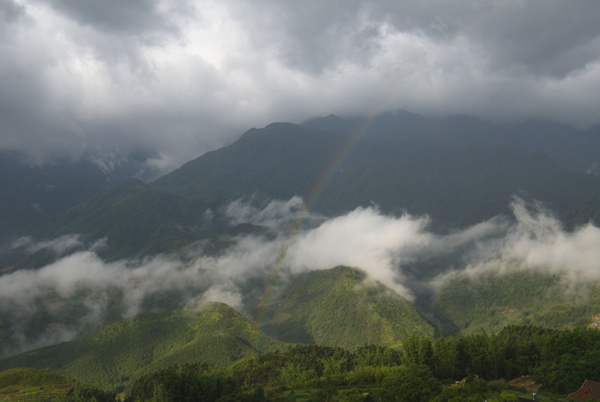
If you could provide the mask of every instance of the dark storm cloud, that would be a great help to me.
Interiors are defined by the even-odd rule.
[[[183,11],[183,9],[177,9],[161,10],[158,3],[153,0],[129,0],[125,2],[117,0],[106,0],[101,2],[93,0],[44,0],[58,11],[72,18],[81,24],[90,26],[105,33],[148,36],[154,36],[158,33],[173,35],[180,35],[180,30],[176,23],[172,21],[169,12]]]
[[[562,78],[572,72],[583,68],[593,62],[598,62],[600,53],[600,30],[598,26],[600,15],[600,6],[595,2],[530,1],[516,7],[506,7],[478,28],[473,38],[481,41],[481,48],[487,52],[493,65],[500,68],[513,65],[523,67],[536,74],[547,75],[557,78]]]
[[[244,2],[244,7],[238,10],[240,18],[258,8],[262,10],[259,17],[243,21],[252,28],[250,32],[261,46],[275,46],[279,55],[291,66],[312,71],[319,71],[345,60],[364,63],[376,53],[387,51],[381,42],[383,29],[420,36],[446,45],[465,37],[490,60],[490,69],[500,69],[515,65],[535,73],[561,77],[599,59],[599,28],[600,8],[597,3],[582,1],[571,2],[534,0],[525,2],[515,1],[498,2],[490,1],[429,1],[419,2],[335,0],[324,3],[320,1],[272,1],[264,0],[259,2]]]
[[[245,1],[239,2],[233,11],[235,16],[245,28],[257,48],[262,49],[271,49],[277,58],[291,68],[317,74],[342,62],[348,61],[359,64],[367,64],[376,53],[383,50],[380,45],[381,35],[380,18],[371,22],[363,12],[365,8],[363,2],[334,0],[326,2],[307,1],[303,2],[283,1],[279,2],[261,1],[257,2]],[[260,13],[255,11],[260,8]]]
[[[600,33],[597,22],[600,15],[600,7],[593,2],[579,1],[572,2],[533,0],[532,1],[474,2],[434,1],[422,2],[412,9],[400,3],[387,9],[378,6],[379,16],[385,15],[398,31],[422,32],[426,36],[443,41],[452,41],[466,38],[490,61],[489,68],[493,70],[502,69],[512,66],[519,66],[533,73],[562,77],[573,71],[599,59],[598,40]]]
[[[0,24],[4,24],[13,22],[17,20],[23,13],[23,7],[18,4],[13,0],[6,0],[0,3]]]
[[[43,162],[58,156],[80,157],[91,149],[97,154],[145,149],[157,157],[148,163],[168,170],[204,152],[229,143],[247,129],[285,120],[297,122],[328,113],[369,115],[400,108],[434,117],[458,113],[494,120],[555,119],[582,127],[600,123],[596,108],[600,100],[600,6],[590,1],[420,1],[362,0],[296,1],[242,0],[197,2],[136,0],[131,2],[58,0],[7,0],[0,4],[0,150],[24,150],[32,161]]]

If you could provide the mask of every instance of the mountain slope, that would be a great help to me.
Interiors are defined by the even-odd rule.
[[[220,237],[255,231],[261,229],[251,225],[232,225],[222,220],[219,214],[208,220],[202,214],[210,207],[214,208],[220,204],[222,200],[211,200],[199,197],[185,197],[151,187],[137,179],[129,179],[118,185],[109,189],[64,213],[53,216],[31,226],[25,233],[37,240],[55,239],[61,236],[77,234],[83,246],[89,246],[96,241],[104,239],[107,243],[96,251],[102,258],[109,261],[143,255],[151,255],[174,252],[197,240],[210,238],[214,250],[224,240]],[[0,269],[20,269],[37,268],[50,263],[58,256],[44,247],[30,254],[25,246],[5,251],[0,262]]]
[[[0,226],[0,242],[9,239],[24,228],[34,223],[39,221],[43,218],[43,214],[35,209],[20,196],[4,189],[0,187],[0,222],[3,222]]]
[[[35,392],[36,390],[43,389],[45,393],[49,393],[53,390],[68,390],[74,385],[75,380],[44,370],[40,370],[28,368],[16,368],[0,372],[0,398],[4,395],[18,393],[20,390],[31,389]],[[27,395],[32,399],[31,395]],[[22,396],[24,401],[25,396]]]
[[[238,198],[255,195],[257,199],[288,199],[296,194],[304,197],[314,211],[333,216],[342,214],[361,206],[377,205],[383,213],[400,214],[406,212],[431,216],[434,229],[450,229],[475,224],[499,214],[511,215],[509,204],[514,196],[543,202],[571,227],[587,222],[596,204],[594,196],[600,191],[600,176],[565,171],[543,154],[522,152],[515,149],[456,142],[409,142],[398,139],[350,142],[347,136],[287,123],[275,123],[264,128],[250,130],[232,145],[206,154],[148,185],[138,180],[129,180],[62,214],[51,217],[22,233],[33,236],[35,240],[56,238],[66,234],[80,233],[86,243],[106,237],[108,246],[100,251],[103,258],[111,260],[135,256],[174,252],[193,241],[226,233],[233,228],[225,221],[206,222],[202,214],[209,209],[217,211]],[[4,258],[0,269],[11,266],[34,267],[48,262],[48,256],[27,256],[17,253],[15,257]]]
[[[278,291],[278,295],[267,304],[259,305],[255,313],[263,331],[273,337],[286,342],[313,343],[324,346],[337,346],[347,348],[353,348],[372,343],[388,346],[398,347],[406,334],[415,333],[433,335],[433,329],[423,318],[411,303],[380,283],[369,280],[362,271],[346,267],[339,267],[329,270],[315,271],[293,277],[288,286]]]
[[[168,314],[147,313],[112,324],[86,338],[60,344],[0,360],[0,370],[16,367],[46,368],[89,384],[104,387],[117,387],[127,378],[174,364],[201,362],[219,365],[226,365],[257,353],[284,349],[288,346],[265,335],[229,306],[219,303],[209,303],[199,312],[178,310]]]
[[[433,296],[429,305],[429,311],[442,322],[447,333],[463,332],[471,333],[480,329],[498,330],[510,324],[531,324],[546,328],[563,329],[587,325],[593,315],[600,313],[600,288],[598,283],[590,283],[570,289],[559,275],[516,270],[503,273],[490,272],[471,277],[465,274],[457,274],[447,281]]]
[[[359,141],[352,144],[346,135],[315,130],[291,124],[276,123],[259,130],[250,130],[231,146],[204,155],[156,181],[152,185],[167,191],[185,195],[219,192],[234,197],[256,193],[272,198],[286,199],[296,194],[306,198],[314,194],[319,195],[313,208],[326,214],[337,215],[361,206],[367,206],[374,202],[385,212],[397,213],[405,209],[414,214],[430,214],[437,223],[447,226],[463,226],[482,221],[500,213],[509,213],[508,206],[512,196],[517,195],[542,201],[561,214],[574,204],[600,188],[600,177],[567,172],[546,156],[538,153],[526,153],[513,148],[454,142],[409,142],[400,138],[386,138],[379,141]]]
[[[265,194],[271,197],[286,199],[296,195],[302,195],[308,192],[316,176],[325,170],[328,162],[335,158],[335,152],[342,145],[345,138],[340,135],[307,129],[298,125],[287,123],[273,123],[262,129],[252,129],[247,132],[237,141],[229,146],[206,154],[184,165],[179,169],[156,180],[152,186],[180,194],[193,195],[205,192],[224,192],[232,197],[238,197],[254,193]]]
[[[94,196],[106,189],[119,183],[128,178],[142,176],[147,172],[142,162],[150,156],[142,152],[138,152],[125,156],[116,153],[108,154],[103,157],[85,154],[78,161],[67,158],[58,159],[43,165],[29,164],[21,153],[0,150],[0,222],[4,223],[0,229],[0,241],[7,239],[23,230],[30,224],[52,215],[64,212]],[[10,196],[10,203],[3,199]],[[24,215],[25,210],[30,210]]]
[[[430,119],[401,110],[393,112],[386,112],[368,119],[345,119],[332,115],[315,119],[303,124],[307,127],[344,135],[351,135],[359,130],[363,132],[362,136],[366,141],[398,140],[414,142],[426,142],[475,144],[496,147],[511,147],[526,152],[540,152],[550,157],[564,168],[574,171],[598,173],[600,164],[600,126],[595,126],[586,130],[582,130],[552,121],[530,121],[515,125],[493,124],[471,116],[459,115],[451,116],[441,119]]]

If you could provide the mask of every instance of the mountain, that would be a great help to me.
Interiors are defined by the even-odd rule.
[[[108,178],[98,166],[87,160],[74,161],[68,160],[59,160],[45,166],[33,166],[22,162],[19,154],[8,152],[0,152],[0,188],[22,197],[29,205],[33,205],[41,213],[46,216],[65,211],[69,208],[78,204],[107,188]]]
[[[361,271],[347,267],[337,267],[329,270],[315,271],[295,276],[290,279],[290,284],[276,291],[274,298],[257,306],[254,313],[260,329],[269,335],[282,341],[296,343],[314,343],[325,346],[335,346],[352,349],[367,344],[378,344],[384,346],[399,347],[406,336],[413,333],[432,336],[434,331],[432,326],[424,320],[413,304],[379,282],[367,279],[366,274]]]
[[[22,155],[16,152],[2,151],[0,155],[0,220],[3,224],[0,228],[0,242],[21,231],[29,225],[51,215],[64,212],[94,196],[106,189],[132,177],[152,177],[143,162],[152,155],[142,152],[136,152],[124,157],[116,153],[100,156],[89,153],[76,160],[66,158],[58,159],[43,165],[28,163]]]
[[[362,271],[346,267],[339,267],[329,270],[315,271],[293,276],[285,286],[276,289],[274,298],[267,301],[264,297],[273,293],[264,291],[267,278],[246,282],[240,290],[244,300],[245,310],[251,312],[252,320],[267,335],[282,342],[315,344],[351,348],[373,343],[398,348],[407,334],[415,333],[431,336],[434,331],[412,304],[381,283],[368,279]],[[0,344],[0,350],[9,356],[25,346],[59,338],[60,334],[76,333],[81,337],[107,325],[124,326],[117,321],[126,313],[125,292],[115,287],[108,290],[109,300],[101,314],[96,313],[91,320],[90,301],[99,296],[91,289],[66,297],[54,294],[45,294],[38,297],[39,301],[29,307],[36,312],[25,319],[17,307],[14,312],[4,311],[0,323],[0,334],[7,336]],[[183,289],[158,291],[146,296],[140,308],[142,312],[162,312],[163,315],[148,315],[158,322],[172,327],[163,314],[171,311],[177,312],[180,306],[204,291],[210,284],[198,285],[189,289]],[[149,333],[157,332],[151,329]]]
[[[231,146],[206,154],[170,175],[156,181],[153,186],[180,194],[193,194],[205,201],[229,200],[253,194],[261,194],[271,198],[289,198],[294,195],[308,196],[316,191],[320,196],[315,206],[321,212],[333,214],[375,201],[387,211],[406,209],[414,213],[427,213],[449,224],[463,224],[467,221],[446,205],[439,206],[432,198],[439,196],[430,192],[445,181],[448,187],[441,194],[462,192],[461,186],[472,182],[470,173],[463,182],[447,181],[450,176],[465,173],[452,169],[445,175],[434,169],[427,170],[429,164],[436,161],[441,150],[450,147],[441,159],[453,165],[463,152],[476,153],[491,148],[505,154],[497,160],[508,167],[513,157],[500,149],[511,148],[527,155],[542,153],[563,168],[572,171],[598,173],[600,164],[600,125],[583,130],[548,121],[531,121],[515,125],[492,124],[470,116],[452,116],[442,119],[428,119],[419,115],[400,110],[381,114],[368,119],[345,119],[332,115],[312,120],[300,126],[287,123],[276,123],[259,130],[251,129]],[[124,156],[117,153],[102,156],[86,155],[79,160],[59,159],[43,166],[24,164],[22,154],[0,151],[0,241],[28,233],[25,228],[45,217],[64,212],[130,177],[150,178],[153,174],[143,162],[153,155],[141,151]],[[422,163],[415,166],[405,166],[406,153],[412,153]],[[400,187],[413,198],[385,191],[390,186]],[[524,183],[514,183],[508,191],[530,191]],[[476,164],[471,167],[489,173],[490,166]],[[414,143],[438,144],[425,150]],[[330,183],[322,188],[317,183],[324,179]],[[498,191],[497,196],[505,198],[504,191]],[[458,204],[463,201],[451,199],[450,203]]]
[[[43,218],[43,214],[27,202],[19,195],[0,187],[0,222],[3,222],[0,226],[0,242],[5,239],[9,239],[11,236]]]
[[[82,246],[71,251],[87,247],[100,239],[105,239],[107,245],[97,250],[98,254],[107,261],[140,256],[174,252],[195,241],[209,238],[211,247],[209,251],[215,251],[221,248],[221,244],[227,243],[227,237],[262,230],[250,224],[231,225],[218,214],[206,220],[203,214],[209,207],[217,208],[223,200],[200,199],[202,197],[186,197],[168,192],[152,187],[137,179],[130,179],[104,191],[95,197],[71,209],[67,212],[49,217],[30,226],[26,233],[37,240],[46,239],[55,239],[66,235],[78,234]],[[54,261],[59,255],[45,247],[31,252],[25,245],[4,251],[0,269],[13,270],[41,267]]]
[[[0,275],[11,274],[20,269],[39,268],[74,251],[88,249],[101,239],[105,246],[93,248],[104,261],[145,257],[162,253],[171,255],[195,243],[203,254],[218,255],[241,234],[270,233],[268,228],[246,223],[234,224],[225,211],[230,202],[241,198],[264,206],[269,200],[303,196],[310,211],[336,217],[360,206],[377,205],[383,213],[397,215],[407,212],[431,217],[431,230],[436,233],[448,233],[502,214],[510,216],[509,204],[514,196],[544,202],[569,228],[597,219],[600,199],[600,177],[567,169],[542,152],[534,134],[527,134],[519,145],[507,140],[506,128],[463,116],[436,121],[401,111],[371,121],[348,121],[332,116],[305,124],[275,123],[261,129],[251,129],[232,145],[205,154],[151,183],[130,179],[109,188],[67,211],[45,218],[14,234],[32,237],[21,242],[3,246],[0,261]],[[414,309],[398,299],[394,302],[371,293],[349,292],[335,299],[356,273],[327,278],[328,273],[316,273],[322,279],[298,278],[299,290],[280,293],[281,305],[265,302],[256,309],[255,317],[265,331],[286,340],[353,346],[372,341],[397,346],[406,323],[428,334],[431,330]],[[461,284],[442,292],[429,306],[448,328],[460,329],[477,320],[482,323],[510,302],[512,295],[495,296],[483,301],[477,295],[492,294],[489,289],[475,287],[465,300],[453,296],[461,293]],[[38,316],[23,325],[35,336],[55,321],[44,315],[43,300],[35,300]],[[17,226],[39,219],[28,201],[16,195],[2,200],[10,205],[30,205],[20,210]],[[414,271],[429,278],[448,269],[451,263],[431,260],[425,264],[415,263]],[[77,235],[77,241],[59,252],[49,247],[30,247],[40,242]],[[512,127],[516,131],[544,131],[541,122]],[[560,148],[566,131],[551,124],[547,130],[557,129],[555,150]],[[11,327],[5,317],[0,317],[0,338],[8,339],[1,329]],[[340,330],[346,323],[362,329],[352,334]],[[593,136],[593,129],[588,132],[574,131],[573,136]],[[354,306],[358,314],[348,316],[347,306]],[[503,290],[512,289],[508,282],[500,282]],[[364,300],[376,310],[363,310]],[[82,315],[64,313],[71,321]],[[395,306],[398,316],[389,311],[387,304]],[[578,145],[563,155],[578,153]],[[334,315],[322,306],[333,306]],[[309,293],[314,301],[301,297]],[[596,149],[590,138],[589,150]],[[428,300],[418,306],[425,310]]]
[[[142,374],[175,364],[203,362],[220,366],[224,366],[257,353],[286,349],[288,345],[270,338],[255,327],[242,316],[230,307],[221,303],[208,303],[199,310],[177,310],[167,314],[147,313],[112,324],[83,339],[67,342],[14,356],[0,361],[0,370],[18,367],[45,368],[95,386],[115,388],[128,378],[134,378]]]
[[[571,227],[588,222],[597,210],[595,198],[600,191],[600,176],[566,171],[542,153],[530,153],[511,148],[459,142],[409,142],[402,139],[356,140],[343,134],[323,131],[287,123],[274,123],[262,129],[251,129],[232,145],[203,155],[150,184],[131,179],[107,190],[67,212],[50,217],[21,233],[37,240],[54,238],[68,234],[80,234],[86,245],[106,237],[108,246],[101,251],[102,257],[108,260],[172,252],[193,241],[227,233],[232,227],[221,218],[208,223],[203,214],[208,210],[218,211],[234,200],[254,196],[255,200],[288,199],[295,195],[303,196],[313,211],[332,216],[343,214],[360,206],[377,205],[383,213],[400,214],[405,211],[418,215],[426,214],[432,217],[433,230],[449,230],[481,222],[499,214],[511,215],[509,204],[514,196],[543,202]],[[17,249],[12,257],[3,259],[0,269],[11,267],[38,267],[52,259],[51,255],[27,255]],[[239,227],[234,230],[260,230],[255,227]]]
[[[354,140],[343,134],[321,131],[293,124],[276,123],[261,129],[250,130],[231,146],[206,154],[186,164],[179,169],[155,181],[152,186],[181,195],[190,196],[201,194],[228,194],[229,199],[255,194],[272,198],[287,199],[294,195],[299,195],[312,202],[314,210],[330,215],[337,215],[361,206],[367,206],[376,203],[385,213],[398,213],[404,210],[414,214],[429,214],[434,223],[448,227],[464,226],[480,222],[500,213],[509,214],[508,206],[512,196],[517,195],[542,201],[560,214],[565,212],[569,207],[600,188],[600,177],[568,172],[541,153],[528,153],[509,147],[498,147],[460,142],[409,142],[401,137],[370,141]]]
[[[462,143],[498,147],[511,147],[526,152],[537,152],[545,154],[564,168],[572,171],[587,172],[598,174],[600,170],[600,126],[593,126],[586,130],[582,130],[552,121],[528,121],[518,124],[493,124],[471,116],[457,115],[439,119],[430,119],[402,110],[391,112],[385,112],[368,119],[359,119],[355,118],[345,119],[333,115],[308,121],[303,125],[310,128],[349,136],[359,132],[361,137],[367,141],[376,141],[399,140],[414,142]]]
[[[589,324],[591,317],[600,313],[600,283],[591,283],[571,289],[558,275],[516,270],[502,274],[487,273],[477,277],[470,277],[465,274],[456,274],[441,287],[433,296],[428,307],[429,311],[442,322],[446,333],[471,333],[481,329],[497,331],[510,324],[526,325],[530,324],[546,328],[560,329],[580,327]]]

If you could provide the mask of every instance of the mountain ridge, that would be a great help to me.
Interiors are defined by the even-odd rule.
[[[127,378],[133,377],[177,363],[181,364],[202,362],[223,366],[256,353],[285,349],[289,346],[262,333],[240,314],[223,303],[210,302],[202,306],[199,312],[180,309],[170,313],[146,313],[114,323],[82,339],[43,348],[0,360],[0,371],[16,367],[46,368],[92,385],[117,387]]]
[[[296,275],[291,279],[292,283],[277,291],[278,295],[268,303],[255,307],[263,322],[259,327],[266,333],[280,340],[293,343],[314,343],[324,346],[340,347],[352,349],[367,344],[375,344],[399,348],[407,335],[412,333],[433,336],[434,329],[421,315],[411,303],[380,282],[372,280],[361,269],[340,266],[327,270],[322,270]]]

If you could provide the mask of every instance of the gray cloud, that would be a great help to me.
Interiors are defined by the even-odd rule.
[[[180,30],[176,22],[171,19],[171,13],[176,15],[186,12],[194,11],[192,7],[180,1],[174,2],[175,6],[148,0],[133,0],[126,3],[115,0],[104,1],[100,3],[92,0],[51,0],[45,2],[61,13],[63,13],[74,20],[83,25],[88,25],[104,33],[138,36],[148,36],[153,37],[161,33],[169,35],[180,35]]]
[[[491,63],[488,67],[495,70],[519,66],[532,73],[561,78],[573,71],[583,68],[589,63],[598,61],[598,40],[600,32],[596,23],[600,11],[595,3],[582,1],[565,3],[558,1],[509,1],[505,2],[483,1],[437,1],[411,2],[384,1],[366,2],[353,0],[324,2],[310,1],[300,3],[291,1],[272,2],[266,1],[259,2],[262,11],[259,18],[240,18],[253,14],[251,10],[257,2],[240,2],[244,5],[238,8],[240,19],[250,27],[249,32],[261,46],[274,48],[290,66],[318,73],[345,61],[350,61],[359,64],[368,63],[377,53],[388,51],[384,43],[387,36],[402,33],[429,41],[441,46],[452,46],[454,42],[466,40]],[[471,53],[470,58],[478,56]]]
[[[460,113],[493,120],[520,120],[530,118],[551,118],[582,127],[600,123],[595,106],[600,102],[600,10],[593,1],[430,1],[416,2],[342,0],[293,2],[277,1],[170,2],[141,0],[126,3],[61,0],[9,0],[0,5],[0,150],[23,150],[37,163],[59,156],[81,157],[92,148],[97,155],[143,150],[155,155],[152,166],[167,171],[207,151],[231,142],[244,131],[276,121],[300,121],[325,114],[366,115],[401,108],[431,117]]]
[[[301,197],[295,196],[287,201],[274,200],[269,202],[264,208],[260,208],[240,199],[229,204],[226,209],[226,215],[232,224],[249,223],[256,225],[264,226],[279,231],[291,228],[295,224],[301,219],[303,222],[303,227],[314,227],[326,220],[326,217],[316,214],[309,214],[306,212],[304,202]]]
[[[7,0],[0,3],[0,16],[1,14],[0,23],[0,29],[4,30],[5,26],[3,25],[15,22],[23,15],[24,8],[13,0]]]
[[[569,3],[558,1],[533,1],[520,3],[513,7],[500,6],[498,11],[476,30],[476,36],[481,38],[481,47],[486,47],[491,63],[499,68],[521,67],[534,74],[561,79],[572,73],[585,68],[591,63],[597,63],[600,49],[600,40],[597,19],[600,15],[600,11],[596,4],[584,1]]]

